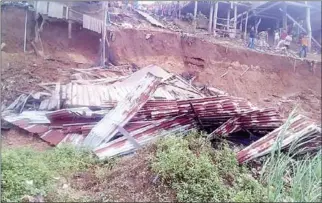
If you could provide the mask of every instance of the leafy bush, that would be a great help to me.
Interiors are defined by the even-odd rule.
[[[171,185],[177,192],[177,197],[178,201],[200,202],[203,201],[258,201],[263,198],[263,187],[249,175],[247,169],[239,167],[234,153],[224,144],[220,150],[214,150],[206,140],[196,133],[193,133],[185,138],[171,136],[164,139],[159,142],[157,152],[155,157],[152,161],[152,169],[160,175],[163,181]]]
[[[92,163],[92,157],[86,150],[80,149],[76,149],[71,146],[63,146],[61,147],[57,147],[51,150],[44,152],[38,152],[28,148],[4,150],[2,153],[2,166],[1,170],[2,180],[2,185],[1,189],[3,201],[19,201],[23,195],[34,195],[39,194],[44,195],[49,191],[55,176],[64,175],[78,169],[85,168]]]

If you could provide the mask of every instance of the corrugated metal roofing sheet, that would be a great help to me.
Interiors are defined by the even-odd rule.
[[[227,136],[232,133],[241,130],[242,128],[247,129],[264,129],[271,130],[276,128],[282,125],[282,119],[279,115],[277,111],[274,109],[259,109],[261,110],[256,110],[243,113],[235,116],[231,118],[219,127],[214,131],[208,135],[208,139],[212,139],[216,136]]]
[[[168,119],[164,119],[154,122],[149,125],[134,131],[130,131],[129,133],[141,146],[159,137],[180,132],[184,133],[196,126],[195,125],[195,122],[190,118],[183,116],[179,116],[172,118]],[[116,155],[133,151],[135,148],[131,142],[124,137],[121,137],[117,139],[102,145],[95,149],[94,152],[99,158],[111,157]]]
[[[281,142],[281,147],[284,148],[293,142],[303,137],[308,137],[314,135],[316,135],[312,137],[321,137],[321,128],[316,125],[313,121],[302,115],[297,115],[292,117],[289,122],[290,122],[289,126],[285,131],[284,135],[281,135],[281,133],[288,124],[285,124],[271,132],[266,135],[260,139],[248,146],[239,152],[238,151],[237,158],[240,163],[245,162],[264,155],[268,153],[272,150],[274,145],[279,137],[283,138]]]

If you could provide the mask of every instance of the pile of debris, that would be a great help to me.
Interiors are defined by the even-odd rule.
[[[105,158],[132,152],[147,143],[159,137],[177,133],[185,134],[195,128],[208,132],[210,141],[219,137],[232,137],[237,136],[242,132],[246,132],[256,138],[253,143],[238,153],[238,161],[244,162],[265,154],[271,150],[273,141],[277,138],[278,133],[283,126],[283,120],[277,111],[271,108],[259,109],[244,99],[230,96],[217,89],[204,87],[200,90],[180,76],[172,74],[153,64],[137,71],[128,66],[106,69],[99,68],[83,69],[78,69],[70,83],[66,84],[54,83],[40,84],[46,91],[22,95],[2,112],[3,120],[38,136],[43,140],[55,146],[65,143],[88,147],[100,158]],[[301,115],[293,119],[288,132],[284,135],[283,148],[296,139],[303,138],[306,147],[318,146],[306,144],[320,139],[321,129],[312,121]]]

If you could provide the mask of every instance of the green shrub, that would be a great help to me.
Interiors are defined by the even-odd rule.
[[[288,201],[291,202],[322,202],[322,175],[321,171],[322,167],[322,159],[321,150],[316,154],[313,157],[308,154],[302,158],[300,157],[294,158],[299,154],[300,150],[298,146],[300,140],[294,140],[287,153],[282,153],[281,142],[285,134],[290,125],[290,119],[295,115],[296,107],[291,113],[280,133],[270,156],[267,160],[262,170],[262,182],[270,189],[268,192],[268,200],[274,202]]]
[[[200,202],[203,201],[257,201],[263,198],[263,187],[249,175],[247,169],[239,167],[234,153],[224,144],[220,150],[214,150],[207,141],[196,133],[193,133],[185,138],[171,136],[164,139],[159,142],[155,158],[152,161],[152,169],[159,174],[164,182],[171,185],[177,192],[177,197],[178,201]]]
[[[38,152],[31,149],[24,148],[22,149],[16,149],[4,150],[2,153],[2,166],[1,170],[2,180],[2,185],[1,189],[2,195],[2,201],[20,201],[22,196],[27,195],[34,195],[38,194],[45,195],[51,188],[55,177],[62,175],[66,175],[73,171],[85,168],[91,164],[93,159],[88,151],[81,149],[76,149],[71,146],[62,146],[43,152]]]

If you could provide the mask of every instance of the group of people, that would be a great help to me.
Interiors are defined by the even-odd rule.
[[[274,43],[275,49],[285,50],[287,54],[289,49],[293,38],[292,34],[288,34],[286,30],[283,30],[280,35],[279,30],[275,30],[274,35]],[[300,37],[300,47],[299,56],[302,58],[307,56],[308,44],[308,37],[306,33],[302,33]],[[267,40],[268,42],[268,33],[267,31],[263,31],[258,34],[259,36],[259,46],[262,47],[267,47],[268,45]],[[252,27],[249,34],[249,38],[248,47],[252,49],[256,48],[255,47],[255,45],[256,33],[254,27]]]

